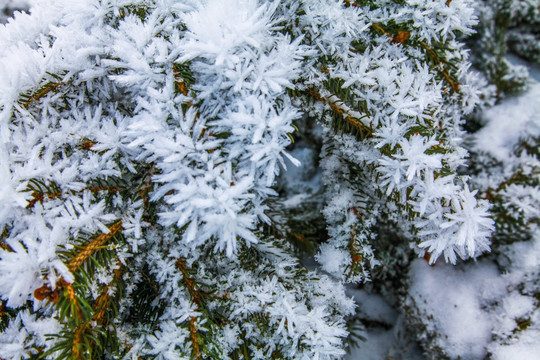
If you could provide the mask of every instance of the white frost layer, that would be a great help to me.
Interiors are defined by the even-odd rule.
[[[424,260],[417,260],[411,265],[410,278],[411,284],[410,295],[421,317],[429,319],[427,331],[435,336],[435,344],[453,359],[484,359],[488,353],[492,359],[503,360],[511,359],[530,360],[540,360],[540,309],[534,297],[536,282],[540,274],[540,232],[537,232],[532,241],[514,243],[501,249],[507,262],[504,274],[499,271],[494,262],[486,260],[472,264],[466,264],[455,267],[438,263],[432,268]],[[521,329],[519,324],[528,321],[528,325]]]
[[[504,161],[509,157],[514,147],[518,142],[521,137],[531,136],[540,134],[540,82],[533,82],[528,91],[518,97],[508,98],[500,104],[489,109],[484,112],[483,117],[487,122],[486,126],[479,131],[476,137],[476,149],[489,153],[499,160]]]
[[[11,16],[14,11],[20,11],[29,9],[31,1],[25,0],[0,0],[0,24],[3,24],[7,22],[11,19]]]
[[[379,360],[386,359],[391,346],[395,342],[393,331],[389,330],[376,329],[365,334],[366,338],[365,342],[361,343],[359,348],[353,349],[350,354],[347,355],[346,360]]]
[[[351,348],[345,360],[384,360],[388,359],[403,360],[423,360],[425,359],[416,343],[412,337],[403,316],[395,309],[391,306],[383,296],[363,289],[348,288],[347,295],[352,296],[357,304],[357,315],[362,321],[367,320],[373,324],[360,333],[364,340],[358,343],[358,347]]]
[[[540,359],[540,343],[538,343],[539,336],[531,343],[524,343],[521,341],[515,344],[510,345],[501,347],[497,351],[492,358],[494,360],[508,360],[512,359],[527,360],[536,360]],[[540,336],[540,334],[536,335]]]
[[[494,343],[489,347],[493,360],[517,359],[522,360],[540,360],[540,310],[537,300],[532,296],[527,296],[517,293],[522,286],[522,292],[532,294],[538,290],[537,283],[540,276],[540,231],[537,231],[532,241],[513,243],[502,250],[512,264],[504,276],[508,284],[507,288],[514,291],[507,296],[501,303],[498,319],[499,323],[495,330],[499,332],[506,332],[508,340],[503,343]],[[529,325],[521,331],[515,332],[516,322],[518,320],[528,320]]]
[[[357,289],[348,289],[347,294],[355,299],[358,305],[357,311],[362,319],[372,320],[388,324],[392,324],[396,323],[398,315],[397,311],[389,305],[383,297],[377,294],[370,293],[365,290]]]
[[[493,303],[503,295],[506,291],[505,281],[501,278],[495,265],[490,262],[481,262],[461,267],[455,267],[445,264],[438,264],[432,267],[423,260],[419,259],[412,264],[410,274],[411,282],[410,295],[414,300],[421,313],[425,313],[434,317],[428,324],[428,331],[443,335],[437,339],[437,345],[444,349],[453,360],[459,357],[466,359],[483,359],[487,352],[487,347],[491,339],[491,335],[494,319],[492,315],[484,311],[483,307]]]

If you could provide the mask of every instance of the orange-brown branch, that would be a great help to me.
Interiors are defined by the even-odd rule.
[[[354,7],[358,7],[358,4],[356,2],[352,2],[349,0],[344,0],[345,6],[348,7],[352,6]]]
[[[59,86],[63,84],[62,82],[56,82],[58,83],[53,83],[46,86],[40,91],[27,100],[23,105],[26,109],[33,102],[39,100],[50,92],[54,90]]]
[[[190,320],[190,338],[192,343],[193,351],[193,359],[197,360],[201,359],[200,347],[199,346],[198,335],[196,326],[196,322],[197,318],[193,316],[192,316]]]
[[[0,240],[0,247],[1,249],[9,252],[13,252],[13,250],[10,245],[5,242],[6,241]]]
[[[146,209],[147,208],[150,201],[150,198],[149,193],[151,192],[153,183],[152,182],[152,177],[154,174],[156,170],[155,163],[151,163],[151,166],[145,179],[139,190],[139,195],[143,200],[144,208]]]
[[[377,30],[384,34],[385,35],[391,38],[393,38],[393,36],[392,34],[388,32],[378,24],[377,23],[373,23],[372,26],[373,27]]]
[[[123,264],[119,263],[119,268],[113,271],[114,277],[112,281],[108,285],[104,287],[103,291],[97,299],[93,308],[96,312],[92,318],[92,320],[98,323],[102,323],[108,307],[111,297],[109,293],[109,290],[112,285],[119,280],[122,274],[124,268]]]
[[[187,266],[182,258],[177,259],[177,266],[180,271],[181,271],[183,278],[185,284],[196,305],[199,306],[201,305],[201,297],[200,293],[196,290],[196,286],[194,281],[189,277]]]
[[[81,339],[82,335],[90,326],[92,321],[99,324],[103,324],[103,319],[109,304],[110,298],[108,291],[113,282],[117,281],[121,275],[123,270],[123,266],[121,263],[119,268],[114,271],[114,278],[104,289],[94,304],[93,309],[95,312],[90,322],[85,322],[78,325],[75,331],[72,347],[72,354],[75,359],[79,358],[81,349]],[[68,296],[74,298],[74,294],[70,293],[71,284],[68,284]],[[95,341],[91,340],[87,346],[93,347]]]
[[[82,141],[81,148],[87,151],[90,151],[95,144],[96,146],[96,143],[90,140],[86,139]]]
[[[80,356],[81,340],[82,333],[85,332],[88,327],[88,323],[83,323],[78,326],[75,332],[73,340],[72,348],[72,352],[73,358],[78,359],[79,359]]]
[[[292,232],[289,233],[289,234],[299,241],[304,244],[306,244],[306,240],[304,235],[302,235]]]
[[[76,271],[78,267],[84,263],[88,258],[90,256],[98,249],[119,233],[123,229],[122,225],[122,221],[118,221],[109,228],[109,233],[104,233],[95,238],[95,239],[85,246],[83,250],[73,259],[72,259],[68,265],[68,268],[72,273]]]
[[[61,197],[63,194],[62,192],[46,193],[32,192],[32,199],[28,202],[27,209],[32,208],[38,202],[42,203],[46,199],[53,199]],[[101,191],[107,191],[111,194],[115,193],[119,191],[119,187],[107,187],[101,186],[103,187],[91,187],[87,188],[77,191],[69,191],[68,194],[76,194],[81,193],[87,190],[94,193]]]
[[[351,227],[350,244],[350,252],[353,266],[363,260],[362,255],[358,253],[355,244],[356,234],[354,228],[355,227]]]
[[[188,91],[187,87],[185,83],[181,77],[178,69],[176,65],[173,65],[173,71],[175,79],[175,85],[178,90],[181,93],[186,96],[188,95]]]
[[[120,268],[115,270],[114,271],[114,279],[104,289],[94,304],[93,309],[95,312],[91,320],[93,322],[101,324],[110,300],[110,296],[108,293],[109,288],[112,283],[120,278],[123,268],[123,267],[120,263]],[[84,332],[91,326],[91,322],[82,322],[77,327],[74,334],[72,347],[71,349],[73,357],[77,360],[80,356],[82,343],[81,339]],[[68,296],[71,302],[74,302],[78,309],[74,291],[72,284],[66,283],[62,278],[60,281],[60,286],[66,286],[67,288]],[[92,339],[88,346],[93,346],[94,342]],[[79,317],[81,320],[82,316],[79,309]]]
[[[68,265],[68,269],[73,273],[98,249],[106,243],[122,230],[122,222],[118,220],[118,222],[109,227],[109,233],[105,233],[101,234],[84,247],[74,259],[72,259]],[[74,303],[79,313],[79,317],[82,317],[73,286],[62,278],[57,281],[54,291],[48,285],[44,285],[34,291],[34,297],[40,301],[47,299],[54,303],[58,302],[60,290],[67,288],[67,292],[70,302]]]
[[[450,85],[455,92],[459,92],[459,82],[455,82],[450,76],[445,69],[444,65],[440,60],[436,53],[423,41],[419,42],[426,50],[426,51],[431,58],[435,63],[437,65],[439,65],[439,71]]]
[[[188,273],[188,269],[184,259],[180,258],[177,261],[177,267],[181,272],[188,291],[193,299],[193,301],[197,306],[197,308],[200,308],[202,299],[200,293],[196,289],[196,284],[191,278]],[[198,335],[196,324],[197,317],[192,316],[189,324],[190,338],[192,343],[193,351],[193,357],[197,360],[201,359],[201,355],[200,351]]]
[[[374,28],[383,34],[392,39],[392,42],[401,44],[405,42],[410,36],[410,32],[400,30],[396,35],[393,34],[384,29],[383,27],[376,23],[373,23],[372,26]]]
[[[455,92],[459,92],[459,83],[453,80],[444,67],[441,63],[436,53],[423,41],[420,41],[421,45],[425,48],[428,54],[432,59],[435,63],[439,65],[439,71],[450,85]],[[394,43],[404,43],[410,36],[410,32],[404,31],[399,31],[395,36],[376,23],[372,23],[372,27],[391,38]],[[450,6],[451,0],[447,0],[445,4]]]
[[[322,96],[320,93],[313,89],[308,89],[307,93],[315,99],[329,105],[332,111],[343,117],[350,124],[355,128],[364,132],[371,136],[373,132],[370,128],[365,125],[359,120],[357,119],[349,113],[339,106],[338,101],[332,101]]]

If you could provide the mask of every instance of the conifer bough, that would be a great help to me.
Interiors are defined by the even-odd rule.
[[[8,359],[335,359],[344,355],[345,317],[354,312],[354,302],[344,294],[343,281],[366,281],[378,258],[370,245],[373,225],[397,222],[421,255],[428,253],[432,262],[442,255],[450,263],[488,251],[492,226],[486,201],[477,200],[455,168],[463,164],[467,152],[460,146],[462,117],[479,100],[469,80],[467,53],[457,37],[470,34],[475,21],[468,0],[353,1],[161,0],[44,0],[33,5],[29,14],[18,13],[0,31],[0,293],[2,304],[0,358]],[[286,239],[271,233],[268,200],[277,194],[272,187],[286,160],[297,163],[286,151],[294,136],[296,120],[317,121],[323,129],[324,142],[322,163],[327,201],[324,211],[329,237],[315,256],[330,277],[302,267]]]

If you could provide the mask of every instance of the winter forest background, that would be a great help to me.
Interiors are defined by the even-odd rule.
[[[0,359],[348,359],[352,360],[491,359],[540,360],[540,0],[39,0],[0,0],[0,151]]]

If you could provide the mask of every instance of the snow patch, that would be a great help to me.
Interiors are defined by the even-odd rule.
[[[483,359],[487,353],[487,347],[491,339],[492,326],[494,322],[493,315],[484,311],[484,307],[492,304],[506,292],[506,284],[500,276],[495,264],[485,261],[460,267],[455,267],[445,264],[439,264],[430,267],[424,260],[418,259],[412,263],[410,274],[411,282],[410,295],[421,312],[433,316],[433,320],[429,324],[429,330],[444,335],[437,339],[438,345],[444,349],[452,359],[462,358],[467,359]]]
[[[510,98],[484,112],[483,117],[487,124],[477,133],[475,146],[478,151],[484,151],[489,153],[499,160],[504,161],[508,159],[520,139],[529,136],[538,136],[540,133],[540,83],[534,81],[531,85],[528,91],[518,97]]]

